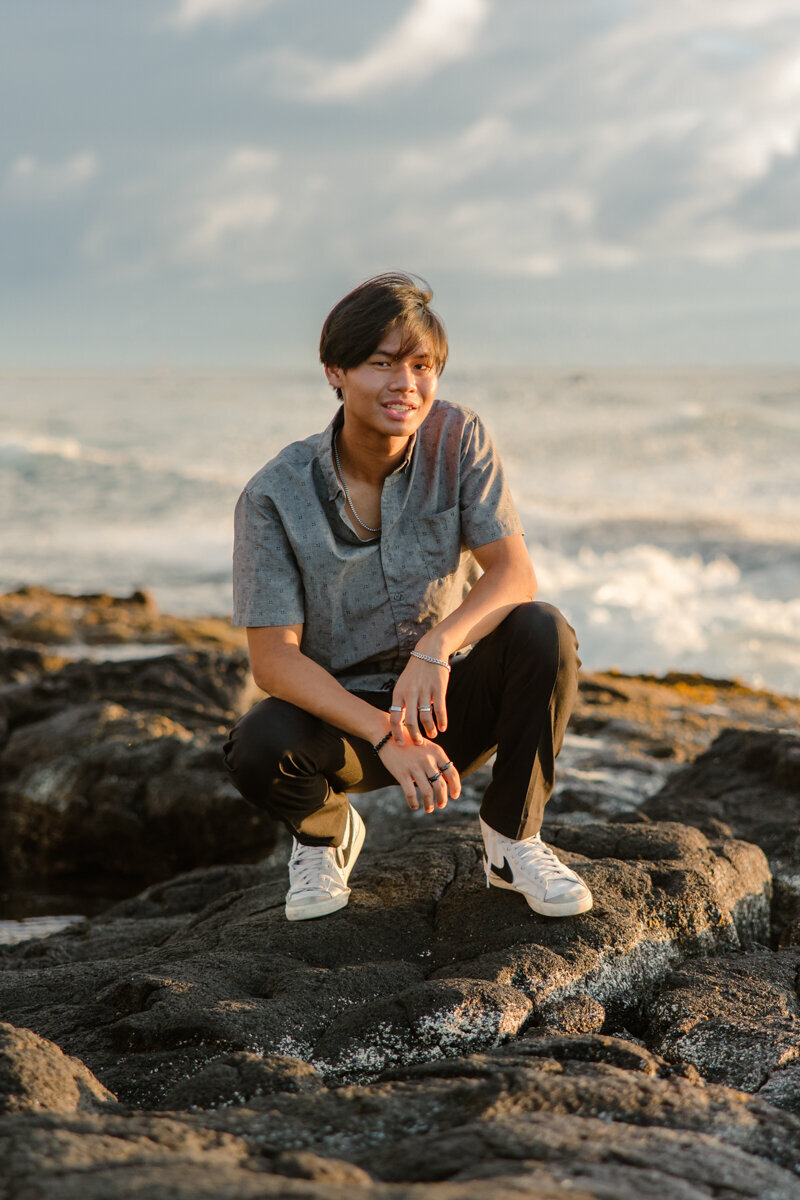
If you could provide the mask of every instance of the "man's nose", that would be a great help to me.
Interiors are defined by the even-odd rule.
[[[395,364],[390,385],[393,388],[397,390],[414,390],[415,386],[415,382],[414,373],[411,364],[407,362],[401,361]]]

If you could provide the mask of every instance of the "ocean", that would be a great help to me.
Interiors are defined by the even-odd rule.
[[[578,631],[585,668],[655,673],[677,670],[730,678],[789,694],[800,693],[800,371],[629,370],[460,372],[447,368],[438,395],[478,410],[498,443],[524,525],[543,598],[560,606]],[[325,428],[336,402],[320,375],[260,372],[161,371],[144,372],[0,372],[0,588],[36,583],[67,591],[151,589],[162,610],[184,615],[229,613],[232,508],[244,482],[287,442]]]

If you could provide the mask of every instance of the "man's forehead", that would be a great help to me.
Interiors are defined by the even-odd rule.
[[[395,358],[402,349],[405,357],[416,358],[434,358],[434,350],[431,340],[427,338],[421,338],[414,344],[410,346],[406,343],[406,339],[402,330],[393,329],[381,338],[378,345],[373,353],[383,353]]]

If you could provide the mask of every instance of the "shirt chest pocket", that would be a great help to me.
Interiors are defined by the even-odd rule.
[[[459,505],[442,512],[415,518],[414,525],[424,564],[430,578],[445,578],[453,574],[458,569],[462,547],[461,523]]]

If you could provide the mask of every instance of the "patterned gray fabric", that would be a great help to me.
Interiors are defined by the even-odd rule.
[[[379,690],[393,685],[419,638],[458,606],[480,573],[471,549],[523,531],[491,438],[474,412],[438,399],[413,439],[405,460],[384,482],[381,503],[381,535],[362,542],[345,516],[345,498],[333,466],[332,437],[344,418],[341,407],[324,433],[288,445],[248,482],[236,506],[234,549],[234,625],[263,626],[303,624],[301,650],[351,690]]]

